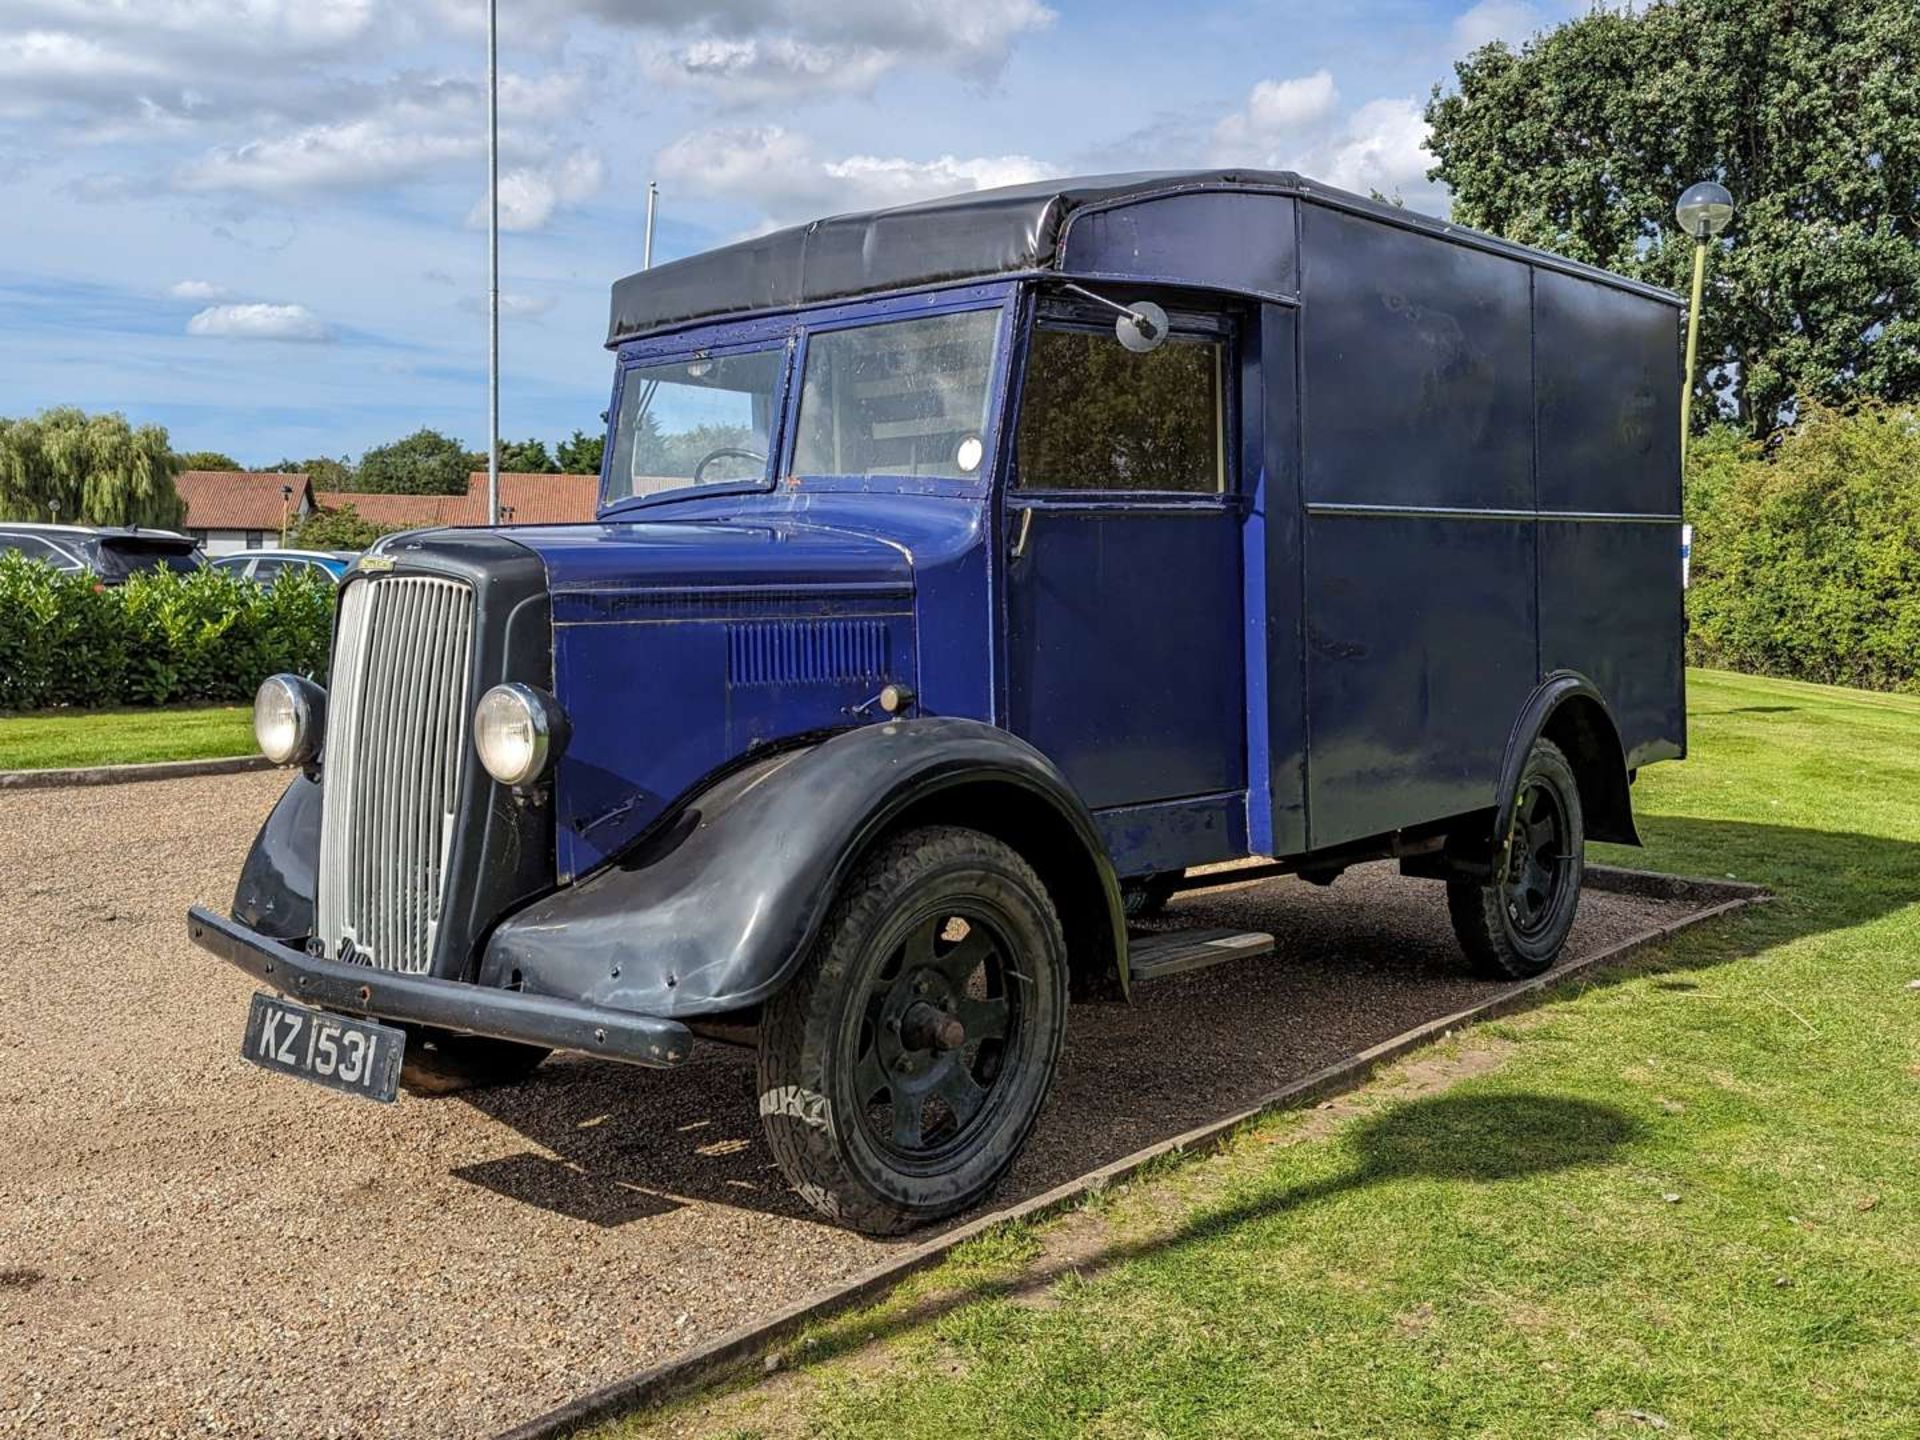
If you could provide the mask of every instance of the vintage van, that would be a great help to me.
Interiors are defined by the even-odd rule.
[[[608,344],[616,359],[601,510],[591,525],[413,532],[379,544],[342,585],[329,684],[276,676],[256,705],[262,749],[298,770],[247,859],[230,915],[192,911],[192,939],[260,979],[244,1052],[258,1062],[386,1099],[400,1073],[503,1080],[559,1047],[648,1066],[682,1063],[698,1038],[754,1046],[769,1144],[794,1188],[827,1217],[882,1233],[947,1215],[981,1198],[1017,1154],[1050,1089],[1071,997],[1120,996],[1157,973],[1271,948],[1268,935],[1129,934],[1129,915],[1162,904],[1191,867],[1256,856],[1317,882],[1385,856],[1438,884],[1471,965],[1493,979],[1535,975],[1555,962],[1579,901],[1585,840],[1636,841],[1629,789],[1640,766],[1684,755],[1677,299],[1664,291],[1281,173],[1213,171],[1054,181],[819,221],[655,268],[615,284]]]

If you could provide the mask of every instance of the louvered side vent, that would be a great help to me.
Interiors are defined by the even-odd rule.
[[[728,679],[733,686],[845,681],[882,678],[887,674],[888,638],[884,622],[859,620],[737,622],[728,627]]]
[[[350,583],[343,593],[331,679],[323,767],[324,789],[318,887],[318,933],[328,956],[340,958],[349,941],[356,959],[380,969],[420,975],[429,969],[446,889],[446,861],[467,750],[473,592],[463,583],[430,577],[398,576]]]

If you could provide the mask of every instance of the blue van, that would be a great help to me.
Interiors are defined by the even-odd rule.
[[[1559,954],[1579,901],[1585,840],[1636,843],[1629,788],[1640,766],[1684,755],[1677,298],[1658,289],[1282,173],[1196,171],[1048,182],[814,222],[626,277],[612,289],[614,380],[599,519],[582,525],[415,532],[381,542],[342,584],[329,688],[276,676],[255,707],[265,753],[299,769],[248,858],[229,917],[194,909],[191,937],[263,980],[243,1042],[254,1061],[382,1099],[398,1084],[511,1079],[558,1047],[654,1067],[683,1063],[697,1039],[754,1046],[770,1147],[799,1195],[837,1222],[890,1233],[970,1206],[1003,1174],[1034,1124],[1061,1052],[1067,1005],[1183,967],[1270,949],[1269,935],[1129,934],[1195,867],[1253,857],[1316,882],[1382,857],[1438,884],[1471,966],[1496,980],[1540,974]]]

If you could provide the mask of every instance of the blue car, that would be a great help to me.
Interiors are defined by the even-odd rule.
[[[413,532],[377,544],[342,584],[329,686],[276,676],[255,705],[262,750],[298,770],[247,859],[230,914],[191,912],[192,938],[261,979],[242,1044],[257,1063],[383,1100],[410,1084],[507,1081],[559,1047],[645,1066],[680,1066],[699,1042],[752,1046],[767,1139],[794,1190],[828,1218],[894,1233],[977,1203],[1013,1162],[1050,1090],[1072,1000],[1115,997],[1166,973],[1273,949],[1269,935],[1132,929],[1203,866],[1239,860],[1320,883],[1380,858],[1433,881],[1475,972],[1509,982],[1550,968],[1576,914],[1587,839],[1637,844],[1629,787],[1641,766],[1684,755],[1677,298],[1664,291],[1281,173],[1200,171],[1055,181],[820,221],[635,274],[614,285],[607,343],[616,361],[599,519],[591,524]]]

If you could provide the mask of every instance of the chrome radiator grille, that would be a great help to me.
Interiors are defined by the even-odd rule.
[[[326,954],[339,959],[349,941],[357,958],[380,969],[418,974],[429,970],[447,888],[447,863],[459,790],[469,748],[469,677],[474,601],[469,585],[420,575],[350,582],[343,591],[331,677],[323,765],[324,790],[317,902],[317,930]]]

